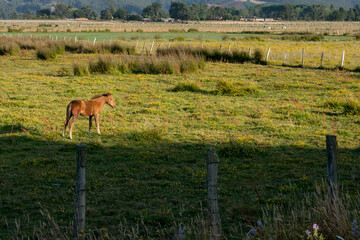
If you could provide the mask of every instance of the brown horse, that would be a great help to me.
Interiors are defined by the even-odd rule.
[[[76,100],[70,102],[67,107],[66,120],[63,133],[63,138],[65,135],[66,128],[69,122],[69,135],[72,140],[72,128],[74,123],[79,115],[85,116],[89,116],[89,134],[92,124],[92,118],[94,116],[97,129],[97,132],[100,136],[99,121],[99,114],[101,109],[105,103],[109,105],[114,108],[116,104],[115,103],[110,93],[108,93],[94,97],[88,101]],[[71,117],[73,117],[71,121],[70,120]]]

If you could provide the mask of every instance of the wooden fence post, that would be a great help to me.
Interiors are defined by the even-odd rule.
[[[287,50],[284,55],[283,65],[285,66],[286,62],[287,54]]]
[[[305,54],[305,50],[303,47],[302,52],[302,67],[304,67],[304,62]]]
[[[321,59],[320,69],[321,68],[323,68],[323,62],[324,52],[322,52]]]
[[[85,176],[86,176],[87,148],[85,144],[76,144],[76,157],[77,161],[76,174],[76,185],[75,192],[76,190],[75,203],[75,216],[74,231],[75,239],[84,239],[85,235],[85,210],[86,212],[85,205],[86,179]]]
[[[327,171],[328,175],[327,180],[329,187],[329,201],[333,203],[334,201],[337,197],[337,166],[336,155],[337,143],[336,136],[332,135],[326,135],[326,143],[327,163]]]
[[[345,49],[342,54],[341,65],[341,70],[344,66],[344,62],[345,54]]]
[[[229,42],[228,49],[229,53],[231,50],[231,44]]]
[[[95,36],[93,43],[94,46],[96,43],[96,38]]]
[[[270,50],[271,48],[269,46],[266,56],[265,60],[267,63],[268,59],[270,53]]]
[[[249,50],[248,53],[250,59],[251,57],[251,48],[249,46]]]
[[[207,190],[208,194],[207,199],[208,209],[210,217],[210,240],[220,240],[220,230],[221,226],[219,212],[218,208],[217,185],[218,166],[219,160],[217,155],[215,152],[214,148],[208,148],[207,151]]]
[[[142,53],[144,53],[145,49],[145,41],[144,43]]]
[[[220,47],[220,51],[221,53],[222,49],[223,44],[221,44]]]
[[[154,41],[153,40],[150,50],[149,54],[150,53],[151,54],[154,44]]]

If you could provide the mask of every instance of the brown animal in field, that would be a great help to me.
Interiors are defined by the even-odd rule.
[[[75,122],[79,115],[85,116],[89,116],[89,134],[92,124],[92,118],[94,116],[97,129],[97,132],[100,136],[99,121],[99,116],[101,108],[106,104],[107,104],[114,108],[116,104],[113,99],[111,94],[109,92],[102,95],[96,96],[91,99],[87,101],[78,100],[74,100],[69,103],[67,107],[66,120],[63,133],[63,137],[65,136],[66,128],[69,123],[69,135],[72,140],[72,128]],[[72,118],[70,122],[71,116]]]

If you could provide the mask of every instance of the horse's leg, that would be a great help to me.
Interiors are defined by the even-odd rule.
[[[70,122],[69,125],[69,134],[71,140],[72,138],[72,128],[74,124],[74,123],[78,117],[80,115],[78,114],[74,115],[73,116],[73,117]]]
[[[97,132],[100,136],[99,122],[99,114],[95,114],[97,115],[94,115],[96,125],[97,131]]]
[[[92,123],[92,117],[94,116],[89,116],[89,134],[91,129]]]
[[[69,119],[67,116],[66,121],[64,127],[64,128],[62,136],[65,137],[66,129],[67,126],[71,117]]]

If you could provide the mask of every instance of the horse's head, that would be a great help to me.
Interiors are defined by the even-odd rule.
[[[112,107],[113,109],[116,105],[116,104],[112,97],[112,96],[109,92],[103,95],[107,97],[106,99],[106,103]]]

